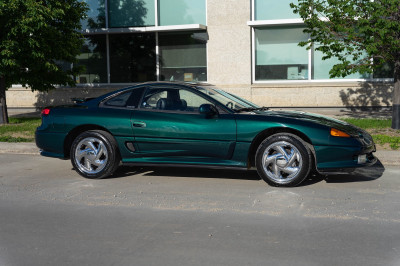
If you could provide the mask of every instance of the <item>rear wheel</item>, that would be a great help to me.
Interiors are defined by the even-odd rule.
[[[113,173],[119,165],[120,159],[117,149],[117,145],[112,135],[107,132],[100,130],[92,130],[81,133],[73,142],[71,148],[71,161],[73,166],[78,173],[84,177],[98,179],[106,177],[113,174]]]
[[[269,137],[262,142],[258,148],[256,154],[256,166],[258,174],[269,184],[275,186],[284,186],[286,187],[295,186],[301,183],[308,175],[312,167],[311,152],[306,143],[298,137],[292,134],[285,133],[283,134],[276,134]]]

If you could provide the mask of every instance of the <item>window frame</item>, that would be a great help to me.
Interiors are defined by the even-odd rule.
[[[296,29],[294,28],[301,29],[301,25],[291,25],[291,27],[282,27],[278,26],[264,27],[253,27],[253,30],[252,30],[254,38],[253,39],[253,49],[252,53],[254,53],[254,57],[252,65],[253,65],[252,74],[253,81],[262,82],[262,83],[269,82],[277,82],[277,81],[294,83],[295,82],[302,82],[307,81],[312,79],[312,67],[311,63],[312,59],[312,53],[311,49],[307,51],[305,47],[305,53],[307,53],[307,78],[305,79],[274,79],[260,80],[256,80],[256,68],[257,54],[256,50],[257,42],[256,30],[271,30],[278,29],[282,28],[283,30],[291,28],[292,29]],[[285,64],[288,65],[293,65],[291,64]]]

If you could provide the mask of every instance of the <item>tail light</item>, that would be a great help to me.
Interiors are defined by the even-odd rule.
[[[44,116],[48,116],[50,113],[50,108],[46,108],[42,110],[41,115]]]

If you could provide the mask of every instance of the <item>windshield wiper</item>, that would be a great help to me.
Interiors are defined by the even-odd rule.
[[[235,111],[237,112],[241,112],[256,111],[265,111],[270,109],[268,107],[264,107],[264,106],[262,107],[251,107],[241,108]]]

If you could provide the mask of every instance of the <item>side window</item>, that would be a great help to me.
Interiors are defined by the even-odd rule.
[[[147,109],[159,109],[161,108],[157,108],[157,103],[158,103],[160,99],[166,99],[168,94],[167,90],[163,89],[151,89],[149,90],[148,90],[143,99],[141,107]]]
[[[130,91],[128,92],[122,93],[108,100],[104,103],[105,106],[116,107],[125,107],[127,104],[130,97],[132,93],[132,91]]]
[[[144,96],[142,101],[141,108],[155,110],[164,110],[169,111],[182,112],[197,113],[200,105],[205,104],[212,104],[208,100],[194,93],[184,89],[172,88],[158,88],[156,89],[149,89]]]
[[[188,112],[196,112],[197,114],[199,107],[203,104],[213,104],[204,98],[192,92],[185,90],[179,90],[180,97],[181,101],[183,101],[186,106],[185,110]]]

